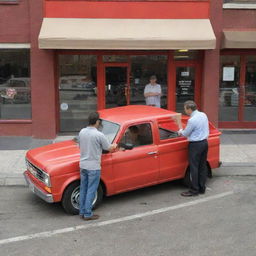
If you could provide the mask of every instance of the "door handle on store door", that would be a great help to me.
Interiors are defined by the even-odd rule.
[[[149,155],[153,155],[159,153],[156,151],[152,152],[148,152],[147,154]]]

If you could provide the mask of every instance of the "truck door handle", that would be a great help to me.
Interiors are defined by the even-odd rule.
[[[159,153],[156,151],[152,151],[154,152],[148,152],[147,154],[149,155],[153,155]]]

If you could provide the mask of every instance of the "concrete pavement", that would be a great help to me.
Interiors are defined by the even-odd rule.
[[[223,131],[221,138],[221,149],[220,158],[222,162],[222,166],[216,173],[220,172],[224,175],[256,175],[256,131],[247,131],[243,130],[241,131]],[[0,185],[24,185],[25,183],[22,175],[26,167],[24,161],[27,150],[60,141],[72,139],[75,136],[59,136],[53,140],[46,140],[34,139],[30,137],[0,137]]]
[[[93,256],[165,256],[169,255],[182,256],[222,256],[226,255],[233,256],[255,256],[256,246],[255,216],[256,206],[255,200],[256,192],[256,177],[227,177],[219,176],[209,180],[206,193],[197,197],[189,198],[180,197],[180,193],[185,189],[179,182],[171,182],[109,197],[104,199],[102,205],[94,212],[101,216],[98,221],[88,223],[83,221],[77,216],[67,215],[63,210],[60,204],[48,204],[34,195],[26,187],[0,187],[0,220],[1,224],[0,237],[0,255],[17,256],[23,255],[36,256],[51,254],[65,256],[73,255],[78,256],[82,255]]]

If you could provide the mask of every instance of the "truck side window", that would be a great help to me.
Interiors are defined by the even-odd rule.
[[[159,132],[160,140],[171,139],[169,138],[174,138],[178,137],[178,132],[177,134],[178,128],[178,127],[176,123],[172,120],[163,120],[158,122],[158,128]]]
[[[152,131],[151,126],[149,123],[145,123],[145,124],[134,125],[129,127],[125,132],[125,133],[120,142],[126,144],[128,143],[133,145],[135,147],[147,145],[149,145],[153,143]]]

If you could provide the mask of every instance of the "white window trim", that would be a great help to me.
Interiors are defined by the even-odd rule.
[[[30,43],[0,43],[0,49],[30,49]]]
[[[226,3],[224,4],[223,5],[223,9],[256,9],[256,3]]]

